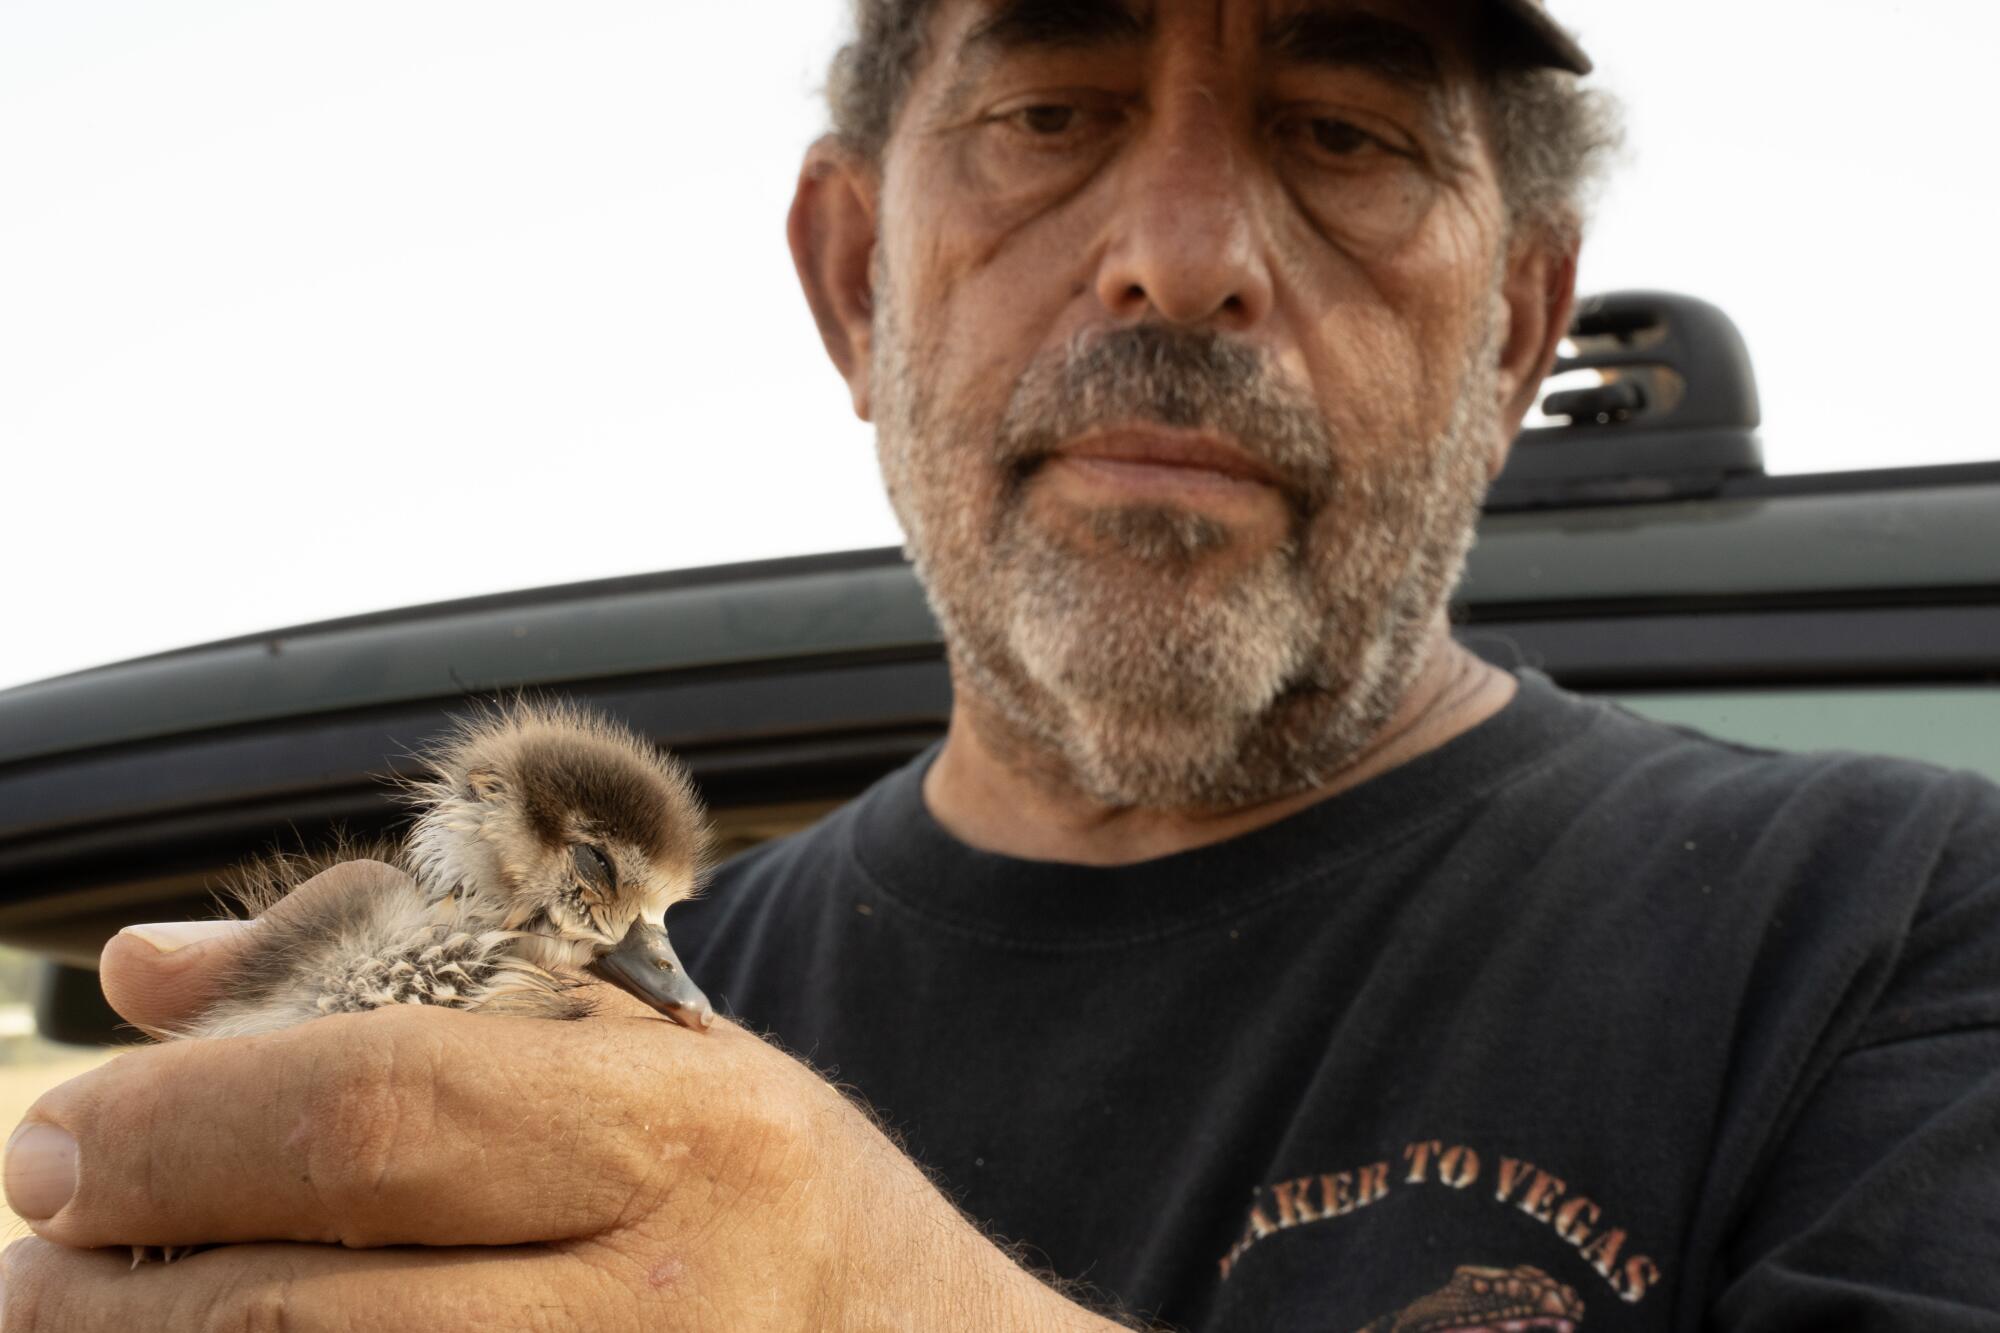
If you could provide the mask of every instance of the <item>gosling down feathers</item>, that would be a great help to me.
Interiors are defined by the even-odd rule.
[[[263,921],[222,986],[223,998],[175,1038],[265,1033],[324,1015],[412,1004],[561,1019],[588,1013],[571,972],[588,969],[696,1031],[709,1027],[713,1009],[673,952],[661,920],[666,907],[693,895],[710,840],[705,815],[682,766],[622,728],[572,706],[516,703],[468,720],[422,758],[424,772],[407,786],[416,817],[405,840],[385,856],[409,875],[411,884],[370,894],[333,895]],[[259,916],[326,862],[280,857],[250,871],[236,895]]]

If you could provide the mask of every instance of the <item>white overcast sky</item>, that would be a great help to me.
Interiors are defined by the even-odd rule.
[[[816,88],[842,16],[835,0],[0,0],[0,686],[212,638],[415,602],[650,570],[896,542],[864,429],[854,421],[796,293],[781,230],[798,155],[821,121]],[[1986,0],[1555,1],[1629,105],[1631,144],[1585,257],[1584,288],[1665,287],[1715,300],[1743,326],[1761,378],[1770,469],[1794,472],[2000,458],[2000,430],[1979,386],[1992,384],[2000,270],[1990,57],[2000,46],[2000,7]]]

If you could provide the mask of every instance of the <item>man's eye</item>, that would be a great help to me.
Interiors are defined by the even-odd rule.
[[[1051,137],[1063,134],[1076,126],[1079,115],[1077,107],[1055,104],[1046,104],[1026,107],[1012,113],[1010,118],[1018,126],[1032,135]]]
[[[1336,156],[1353,156],[1379,144],[1376,137],[1350,122],[1328,117],[1315,117],[1305,123],[1314,146],[1321,151]]]

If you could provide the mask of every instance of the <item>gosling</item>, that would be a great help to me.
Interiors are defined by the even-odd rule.
[[[706,1030],[713,1008],[677,958],[661,923],[665,908],[694,895],[711,840],[704,812],[682,765],[601,716],[566,705],[514,703],[462,722],[454,733],[422,756],[422,774],[406,785],[416,818],[404,842],[383,855],[409,876],[409,883],[372,894],[345,894],[264,920],[223,980],[220,1001],[174,1037],[224,1037],[273,1031],[326,1015],[412,1003],[556,1019],[583,1018],[590,1010],[573,973],[585,969],[627,990],[688,1028]],[[242,877],[234,893],[250,914],[260,916],[327,860],[290,857],[265,861]]]

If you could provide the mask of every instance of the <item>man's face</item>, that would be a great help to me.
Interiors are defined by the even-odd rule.
[[[884,155],[868,395],[891,494],[973,704],[1056,763],[1087,793],[1111,805],[1216,806],[1280,796],[1328,780],[1385,724],[1421,668],[1505,438],[1497,349],[1505,337],[1503,209],[1482,131],[1464,4],[1263,0],[943,0],[926,60]]]

